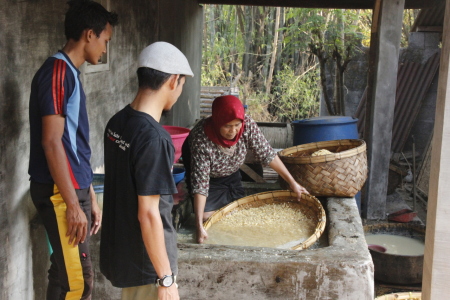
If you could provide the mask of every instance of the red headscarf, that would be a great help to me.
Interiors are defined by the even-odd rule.
[[[239,140],[244,130],[244,121],[245,113],[243,105],[241,101],[237,97],[230,95],[217,97],[213,102],[212,107],[212,116],[206,119],[204,126],[204,131],[208,138],[213,142],[224,147],[230,147],[236,144]],[[223,137],[220,133],[220,128],[224,125],[236,119],[242,120],[242,126],[240,130],[236,136],[233,140],[228,140]]]

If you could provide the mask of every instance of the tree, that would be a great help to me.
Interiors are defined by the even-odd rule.
[[[317,109],[320,97],[317,93],[320,88],[330,115],[345,114],[344,98],[345,94],[344,78],[347,66],[359,49],[361,36],[370,33],[371,11],[359,10],[318,9],[217,5],[204,5],[205,18],[202,67],[202,85],[223,86],[238,84],[243,102],[250,101],[268,109],[268,118],[288,121],[301,116],[312,116],[318,113]],[[305,111],[289,113],[290,101],[297,103],[294,107]],[[305,101],[306,106],[298,105],[298,101]],[[315,100],[316,105],[309,105]],[[299,96],[295,98],[294,90]]]
[[[360,51],[359,45],[363,35],[357,32],[357,25],[361,11],[333,9],[304,9],[300,11],[293,10],[292,15],[298,19],[302,20],[300,25],[288,29],[295,39],[309,40],[308,45],[309,50],[319,60],[320,78],[324,100],[327,110],[330,115],[345,115],[344,73],[348,64],[356,52]],[[328,87],[328,81],[333,80],[331,91]]]

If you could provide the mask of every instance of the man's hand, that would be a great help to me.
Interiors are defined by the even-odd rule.
[[[66,236],[69,236],[69,244],[73,244],[74,247],[80,243],[84,242],[87,234],[87,230],[88,226],[87,219],[85,214],[82,210],[79,205],[75,205],[72,207],[68,206],[66,211],[67,227],[67,231]]]
[[[198,227],[197,225],[196,235],[197,243],[202,244],[208,237],[208,235],[206,231],[203,226],[204,225],[199,225]]]
[[[66,211],[67,229],[66,236],[69,236],[69,244],[76,246],[80,243],[84,242],[87,234],[88,225],[86,215],[82,210],[72,182],[67,162],[67,157],[62,142],[62,138],[64,131],[65,118],[61,115],[49,115],[42,118],[42,145],[47,161],[50,173],[67,207]]]
[[[102,212],[99,206],[98,207],[97,198],[95,192],[92,185],[91,185],[90,189],[90,193],[91,203],[92,204],[91,209],[91,221],[92,219],[91,226],[90,235],[97,234],[97,233],[101,226],[102,218]]]
[[[163,286],[158,287],[158,300],[180,300],[178,290],[176,285],[175,283],[168,287],[161,287]]]

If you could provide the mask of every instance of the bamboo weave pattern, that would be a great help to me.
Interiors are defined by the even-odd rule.
[[[299,184],[303,186],[314,196],[322,196],[353,197],[360,191],[366,180],[368,171],[367,167],[366,146],[364,140],[336,140],[330,141],[306,144],[292,147],[279,152],[278,155],[294,178]],[[334,153],[332,154],[312,157],[310,154],[320,149],[326,149]],[[288,184],[280,177],[280,183],[283,188],[289,188]]]

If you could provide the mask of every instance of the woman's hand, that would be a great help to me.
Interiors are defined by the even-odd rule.
[[[272,161],[269,165],[271,167],[290,185],[290,189],[297,194],[297,197],[298,201],[301,201],[301,195],[302,193],[306,194],[310,194],[309,193],[304,187],[297,183],[293,177],[287,169],[281,160],[277,155]]]
[[[297,197],[298,201],[301,201],[301,193],[308,194],[310,193],[302,186],[296,182],[294,180],[294,182],[290,184],[290,187],[293,192],[297,194]]]
[[[208,235],[206,231],[203,226],[204,225],[198,225],[197,228],[196,233],[196,237],[197,243],[202,244],[208,237]]]
[[[205,215],[204,210],[206,202],[206,196],[205,196],[201,194],[194,194],[194,208],[196,227],[196,239],[198,243],[202,244],[208,237],[208,235],[206,231],[203,226],[204,218],[210,217],[208,216],[210,215]]]

